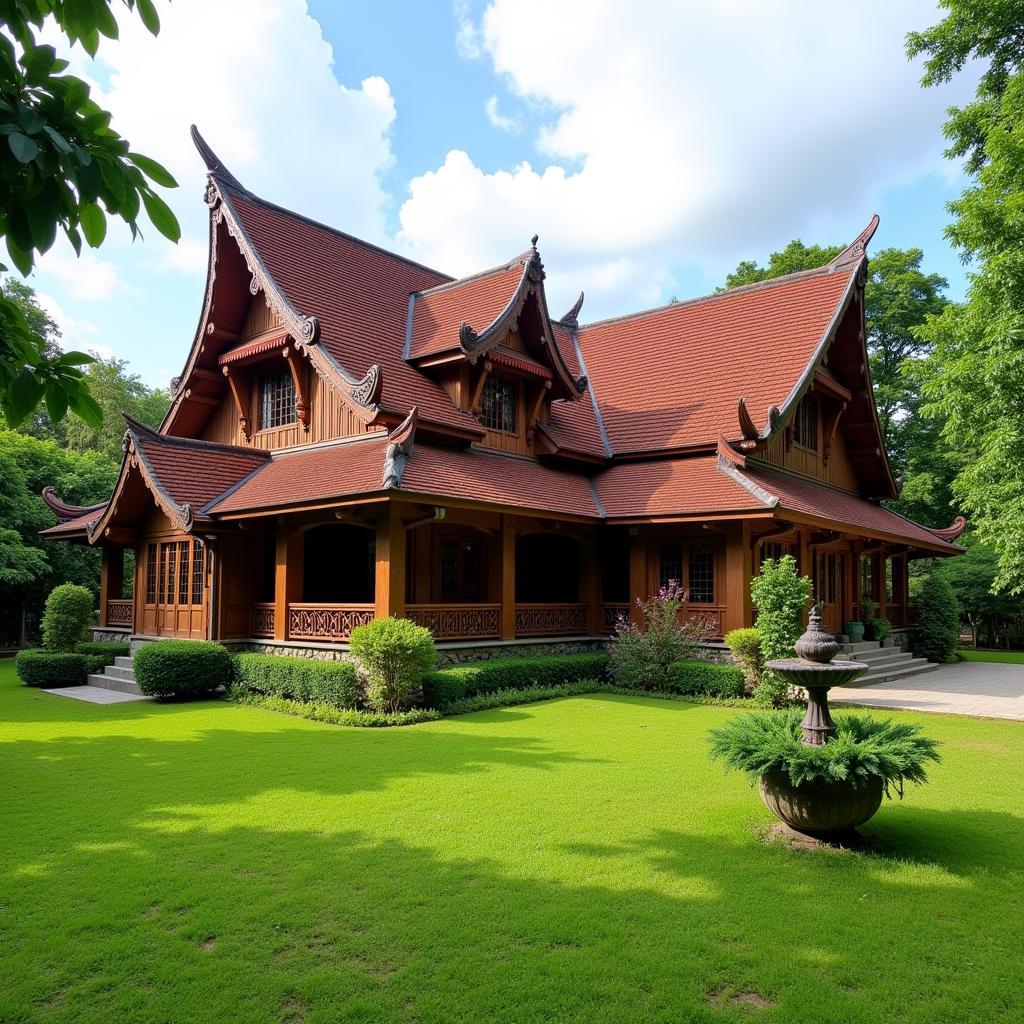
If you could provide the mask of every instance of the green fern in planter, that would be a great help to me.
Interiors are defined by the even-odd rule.
[[[856,785],[873,777],[882,778],[887,796],[893,786],[902,797],[905,782],[925,783],[927,762],[938,762],[937,742],[921,734],[919,725],[879,719],[865,714],[839,713],[834,716],[837,728],[836,736],[820,747],[802,744],[800,724],[805,712],[802,707],[778,712],[744,714],[711,731],[709,737],[712,759],[724,762],[727,767],[745,772],[752,781],[772,771],[785,772],[794,786],[817,781],[827,782],[850,781]]]

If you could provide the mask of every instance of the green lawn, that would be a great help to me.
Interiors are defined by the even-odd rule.
[[[1018,664],[1024,665],[1024,651],[1010,651],[974,650],[965,648],[961,650],[967,661]]]
[[[745,781],[707,762],[705,733],[737,710],[623,697],[581,697],[392,730],[342,729],[224,703],[95,707],[19,687],[8,662],[0,667],[0,1021],[147,1022],[593,1022],[777,1021],[886,1022],[1020,1021],[1020,926],[1024,916],[1024,728],[1016,723],[916,715],[945,746],[931,785],[883,807],[869,827],[876,853],[793,853],[758,838],[770,817]]]

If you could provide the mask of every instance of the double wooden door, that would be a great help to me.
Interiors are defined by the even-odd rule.
[[[830,633],[837,634],[844,631],[844,596],[845,588],[846,552],[818,551],[815,556],[814,589],[813,601],[821,603],[821,616],[824,629]]]
[[[149,635],[180,637],[197,639],[206,638],[209,610],[209,557],[206,547],[199,538],[184,538],[152,540],[146,547],[142,632]]]

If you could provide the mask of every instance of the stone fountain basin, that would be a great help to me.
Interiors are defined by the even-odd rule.
[[[790,683],[804,688],[841,686],[847,684],[867,672],[869,667],[866,663],[834,660],[827,663],[816,663],[797,658],[769,661],[765,667],[778,672]]]

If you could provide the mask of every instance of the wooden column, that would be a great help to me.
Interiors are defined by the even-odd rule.
[[[881,619],[887,617],[886,610],[887,599],[886,590],[886,576],[887,578],[886,566],[888,551],[887,547],[883,546],[877,556],[878,573],[877,598],[879,605],[877,613],[877,617]]]
[[[750,595],[750,581],[753,574],[753,547],[751,541],[749,523],[745,521],[727,523],[726,532],[725,559],[725,610],[723,616],[723,633],[752,624],[753,619]]]
[[[500,637],[504,640],[515,639],[515,604],[516,542],[515,521],[513,517],[506,515],[501,516],[501,588],[500,592],[501,614]]]
[[[603,624],[601,536],[600,527],[591,527],[582,544],[582,564],[580,600],[587,602],[587,631],[590,636],[601,636]]]
[[[629,585],[630,621],[635,624],[641,624],[642,614],[636,603],[637,599],[646,600],[649,595],[648,566],[648,539],[643,527],[630,527],[629,536]]]
[[[99,592],[99,625],[104,626],[108,625],[107,616],[107,608],[111,593],[111,550],[109,545],[104,544],[101,549],[100,583]]]
[[[393,502],[389,502],[387,512],[377,523],[375,557],[375,616],[379,618],[391,616],[404,617],[405,611],[406,531],[400,513],[400,506]]]
[[[275,554],[275,595],[274,640],[288,640],[288,604],[301,601],[303,585],[304,534],[289,525],[287,521],[281,521],[278,526]]]

